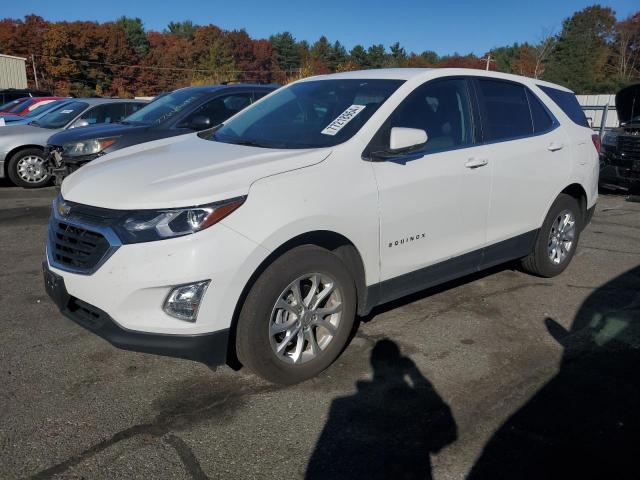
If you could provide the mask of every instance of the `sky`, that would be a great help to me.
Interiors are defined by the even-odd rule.
[[[366,0],[362,1],[348,0],[289,0],[226,1],[214,0],[109,0],[97,3],[90,0],[1,0],[0,17],[20,18],[32,12],[52,21],[92,20],[101,22],[113,20],[122,15],[141,18],[147,30],[163,30],[170,21],[192,20],[196,24],[214,24],[225,29],[245,29],[253,38],[267,38],[274,33],[288,30],[299,40],[306,40],[312,43],[324,34],[332,41],[338,40],[349,49],[358,43],[367,46],[381,43],[387,47],[398,40],[408,51],[435,50],[438,54],[471,53],[481,55],[495,47],[520,42],[537,42],[546,31],[560,32],[564,18],[583,8],[596,2],[573,0],[412,0]],[[612,7],[619,20],[640,9],[638,0],[599,0],[600,5]]]

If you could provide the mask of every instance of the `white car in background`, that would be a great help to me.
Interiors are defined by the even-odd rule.
[[[597,136],[587,127],[574,95],[563,87],[513,75],[463,69],[393,69],[349,72],[304,79],[272,93],[218,127],[196,134],[170,138],[127,148],[97,159],[65,180],[51,216],[44,273],[47,290],[65,315],[121,348],[200,360],[210,364],[241,363],[272,382],[293,383],[312,377],[330,365],[342,351],[352,331],[356,314],[363,315],[376,306],[437,284],[507,261],[521,259],[525,270],[548,278],[564,271],[574,255],[581,231],[592,216],[597,198],[598,168]]]

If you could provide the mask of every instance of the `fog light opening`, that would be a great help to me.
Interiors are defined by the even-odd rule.
[[[201,301],[210,282],[209,280],[189,284],[181,285],[175,287],[171,290],[164,303],[163,309],[168,315],[181,320],[192,322],[196,321]]]

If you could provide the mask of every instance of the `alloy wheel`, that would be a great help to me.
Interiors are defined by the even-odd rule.
[[[563,210],[556,218],[552,225],[548,241],[548,254],[549,258],[554,265],[561,265],[568,257],[574,244],[576,231],[576,222],[574,214],[568,210]]]
[[[334,278],[324,273],[310,273],[299,277],[288,285],[279,296],[272,310],[269,327],[269,334],[272,350],[280,360],[290,364],[302,364],[314,359],[326,349],[337,333],[341,321],[343,296],[342,289]]]

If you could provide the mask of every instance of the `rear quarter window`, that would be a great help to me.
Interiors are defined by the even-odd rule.
[[[537,96],[527,89],[527,96],[531,112],[534,130],[534,134],[539,134],[547,132],[553,129],[555,124],[557,126],[557,121],[537,97]]]
[[[541,90],[552,99],[555,104],[575,123],[580,126],[589,127],[587,119],[577,99],[573,93],[546,86],[538,85]]]
[[[533,134],[533,125],[525,87],[520,84],[499,80],[478,78],[477,82],[483,129],[483,139],[488,142],[509,140],[528,136]]]

